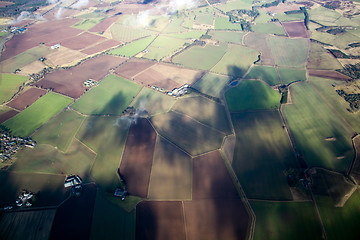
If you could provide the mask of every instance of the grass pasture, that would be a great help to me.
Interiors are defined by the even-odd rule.
[[[69,110],[61,113],[55,118],[50,121],[46,124],[41,127],[32,137],[37,143],[44,144],[48,144],[53,146],[57,148],[62,151],[66,151],[68,148],[77,130],[82,122],[84,118],[83,116],[71,110]]]
[[[86,30],[84,31],[88,30],[96,25],[101,22],[104,18],[87,18],[89,19],[85,19],[80,22],[79,22],[72,26],[72,27],[82,30]]]
[[[249,73],[245,76],[245,79],[258,79],[262,80],[271,86],[277,85],[280,84],[279,78],[275,68],[274,67],[264,66],[253,66],[253,67]]]
[[[160,36],[155,39],[147,49],[148,52],[142,57],[144,57],[150,59],[158,60],[158,61],[165,57],[170,55],[176,51],[182,48],[187,41],[183,39],[176,38],[165,36]]]
[[[301,68],[278,68],[278,70],[281,82],[283,85],[287,85],[294,82],[301,81],[305,81],[307,80],[306,75],[306,70]]]
[[[195,82],[195,83],[191,86],[201,92],[214,97],[220,97],[222,91],[230,80],[231,80],[231,77],[212,73],[206,73],[202,78]]]
[[[233,30],[242,31],[242,29],[241,24],[232,23],[229,21],[229,17],[215,17],[215,19],[214,23],[215,29],[220,30]]]
[[[28,80],[28,77],[11,74],[0,74],[0,104],[7,101],[11,99],[11,98],[18,90],[21,85]]]
[[[206,125],[224,133],[227,134],[231,133],[231,129],[229,121],[226,111],[224,106],[210,100],[204,97],[199,96],[197,97],[190,97],[177,100],[175,104],[172,108],[172,110],[182,114],[184,114]]]
[[[259,52],[253,49],[249,48],[243,46],[230,44],[225,54],[221,59],[211,70],[213,72],[238,77],[242,77],[246,73],[249,68],[258,58]]]
[[[310,47],[309,58],[307,65],[308,68],[315,69],[322,69],[326,70],[341,69],[342,67],[338,60],[334,57],[325,49],[319,44],[315,43],[311,43]]]
[[[168,36],[176,38],[185,39],[198,39],[203,35],[207,32],[206,31],[200,30],[196,31],[190,31],[179,33],[168,34]]]
[[[256,25],[252,26],[252,29],[254,32],[268,34],[285,35],[287,35],[286,34],[283,27],[280,24],[276,23],[270,22],[268,23],[257,23]]]
[[[166,27],[162,32],[165,33],[175,33],[184,32],[185,30],[182,26],[184,19],[182,18],[176,18],[174,17],[169,23]]]
[[[301,82],[290,86],[290,92],[293,104],[285,105],[282,111],[292,134],[295,140],[295,144],[298,150],[303,156],[309,167],[313,166],[317,166],[340,171],[346,171],[350,165],[353,155],[351,140],[353,133],[351,128],[341,120],[312,87],[307,83]]]
[[[232,119],[236,135],[236,142],[233,162],[232,163],[233,168],[241,183],[248,198],[280,200],[292,200],[292,196],[287,181],[287,177],[283,173],[284,169],[297,167],[296,159],[290,141],[284,128],[278,111],[265,111],[247,112],[232,114]]]
[[[225,96],[229,110],[233,112],[240,111],[248,110],[269,109],[275,109],[279,107],[281,97],[279,93],[271,88],[266,84],[260,81],[246,80],[242,80],[237,86],[228,90],[225,94]]]
[[[72,108],[80,112],[87,114],[101,114],[120,115],[129,105],[133,99],[140,90],[141,86],[136,84],[131,81],[125,79],[115,75],[109,75],[99,83],[97,87],[93,88],[72,105]]]
[[[213,25],[214,18],[214,14],[213,13],[210,13],[206,14],[202,14],[196,15],[196,17],[195,21],[199,24]]]
[[[266,239],[271,240],[283,240],[292,239],[296,240],[309,239],[316,239],[320,240],[323,239],[320,224],[316,215],[312,202],[272,202],[250,201],[251,206],[256,216],[256,223],[254,236],[254,240]]]
[[[247,0],[235,0],[233,1],[229,1],[226,3],[217,5],[217,8],[225,12],[235,9],[251,9],[252,3],[251,1]]]
[[[169,113],[157,115],[151,118],[151,122],[159,134],[165,138],[181,148],[193,156],[208,152],[220,148],[225,135],[199,123],[186,116],[170,111]]]
[[[192,159],[188,155],[166,140],[158,136],[156,143],[151,174],[150,181],[149,192],[148,197],[151,199],[165,199],[169,200],[186,199],[191,199],[192,173]]]
[[[155,38],[155,36],[150,36],[132,42],[120,47],[109,51],[110,54],[115,55],[127,57],[132,57],[139,53],[140,52],[146,49],[149,45]]]
[[[245,35],[245,32],[226,31],[215,31],[213,30],[209,32],[209,35],[212,36],[212,39],[224,42],[233,43],[242,44],[242,40],[244,35]]]
[[[4,126],[9,128],[15,136],[16,135],[26,137],[28,136],[45,123],[56,114],[68,106],[73,100],[71,98],[52,92],[50,92],[45,95],[39,99],[29,107],[14,117],[3,123]]]

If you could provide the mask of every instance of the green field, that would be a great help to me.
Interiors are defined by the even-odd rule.
[[[306,61],[308,53],[308,43],[306,39],[299,38],[297,39],[290,39],[283,37],[269,37],[273,57],[274,56],[276,64],[280,66],[293,67],[301,67],[305,66]]]
[[[49,120],[56,114],[68,106],[74,99],[52,92],[50,92],[45,95],[39,99],[29,107],[23,111],[12,118],[6,121],[3,125],[11,130],[14,135],[26,137],[28,136],[44,124]]]
[[[91,176],[95,179],[98,186],[108,189],[112,192],[119,183],[119,179],[117,173],[125,143],[127,137],[127,133],[131,123],[126,117],[88,117],[82,125],[76,137],[87,146],[97,153],[97,156],[91,170]]]
[[[145,110],[151,115],[167,112],[171,107],[174,104],[175,100],[174,98],[154,90],[144,87],[130,105],[134,107],[139,110]]]
[[[333,70],[334,69],[341,69],[342,67],[338,60],[334,57],[325,49],[319,44],[315,43],[311,43],[310,47],[309,58],[307,65],[308,68],[317,69]]]
[[[120,24],[116,23],[111,27],[111,31],[113,39],[120,41],[127,42],[131,42],[135,40],[147,37],[149,38],[150,35],[154,35],[157,33],[156,32],[136,27],[132,27],[131,24]]]
[[[132,42],[120,47],[109,51],[109,54],[115,55],[128,57],[132,57],[138,53],[146,49],[149,45],[155,38],[155,36],[148,36],[150,37],[143,38],[136,41]]]
[[[253,67],[249,73],[245,76],[245,79],[258,79],[262,80],[271,86],[277,85],[280,84],[279,78],[275,68],[274,67],[262,66],[253,66]]]
[[[101,114],[120,115],[129,105],[133,99],[140,90],[141,86],[133,82],[120,77],[115,75],[109,75],[101,81],[97,87],[93,88],[85,94],[77,101],[72,105],[72,108],[82,113],[87,114]]]
[[[291,86],[290,91],[293,104],[284,105],[283,112],[291,132],[295,139],[295,144],[300,154],[302,155],[309,166],[317,166],[340,171],[346,171],[350,165],[353,155],[351,140],[353,133],[349,126],[342,121],[311,86],[304,82],[300,82]]]
[[[218,45],[207,45],[204,47],[198,46],[194,46],[187,49],[178,55],[173,58],[173,63],[177,63],[190,68],[194,68],[204,70],[208,70],[214,66],[222,57],[226,53],[227,49],[227,44],[221,43]]]
[[[228,117],[224,106],[210,100],[204,97],[198,96],[200,97],[190,97],[181,99],[176,101],[175,105],[173,106],[172,110],[186,115],[206,125],[224,133],[227,134],[231,133],[231,129]]]
[[[187,41],[183,39],[170,37],[166,36],[158,36],[147,49],[148,51],[143,57],[150,59],[160,60],[161,59],[167,56],[170,56],[171,54],[184,47],[184,45]]]
[[[186,31],[182,26],[184,19],[182,18],[178,18],[174,17],[163,31],[162,33],[177,33]]]
[[[207,94],[214,97],[220,97],[222,91],[225,87],[227,83],[231,80],[231,77],[227,76],[210,73],[207,73],[200,79],[193,84],[192,87],[198,90],[203,93]]]
[[[287,85],[294,82],[301,81],[305,81],[307,80],[306,75],[306,70],[302,68],[278,68],[278,70],[281,82],[283,85]]]
[[[53,147],[49,145],[40,144],[33,149],[26,149],[22,151],[17,154],[17,160],[13,166],[12,164],[11,170],[19,172],[30,172],[41,173],[58,174],[67,175],[76,174],[82,177],[88,176],[90,168],[94,160],[96,155],[77,140],[74,140],[71,144],[66,152],[62,152]]]
[[[222,58],[211,70],[213,72],[233,76],[238,77],[242,77],[246,73],[249,68],[258,58],[259,52],[253,49],[238,45],[229,44],[228,48],[225,54]]]
[[[208,152],[220,148],[225,134],[223,134],[199,123],[186,116],[170,111],[169,113],[157,115],[151,118],[151,121],[156,130],[160,135],[169,140],[193,156]]]
[[[224,31],[215,31],[213,30],[208,33],[212,36],[212,39],[224,42],[235,43],[242,44],[242,39],[245,34],[245,32]]]
[[[213,25],[214,18],[214,14],[211,12],[212,13],[204,14],[196,15],[196,17],[195,21],[199,24]]]
[[[255,32],[260,33],[271,34],[282,35],[286,35],[286,34],[282,26],[278,24],[270,22],[271,23],[257,23],[257,24],[252,26],[252,30]]]
[[[236,143],[233,162],[232,163],[233,168],[248,198],[263,199],[292,200],[292,196],[287,182],[287,178],[283,172],[286,168],[296,168],[297,166],[295,155],[286,132],[284,128],[278,111],[265,111],[247,112],[232,114],[232,119],[236,135]]]
[[[187,199],[191,199],[192,181],[192,158],[178,148],[163,138],[159,137],[156,142],[155,150],[153,160],[148,197],[151,199],[183,200]]]
[[[273,240],[285,240],[292,239],[296,240],[311,239],[323,239],[320,224],[316,215],[314,207],[312,202],[272,202],[250,201],[251,206],[256,216],[256,221],[254,237],[255,240],[260,240],[264,239]]]
[[[234,30],[241,31],[242,29],[241,24],[238,24],[229,22],[229,17],[215,17],[215,21],[214,23],[215,29],[220,30]]]
[[[186,32],[174,34],[168,34],[168,36],[176,38],[185,39],[198,39],[207,32],[205,31],[188,31]]]
[[[88,30],[102,21],[105,18],[87,18],[89,19],[85,19],[80,22],[73,25],[72,27],[82,30]]]
[[[275,109],[279,107],[281,97],[279,93],[271,88],[266,84],[260,81],[246,80],[242,80],[236,87],[232,88],[225,93],[225,96],[229,110],[234,112],[235,111],[251,110],[262,109]]]
[[[235,9],[251,9],[252,3],[252,1],[246,0],[233,0],[235,1],[230,1],[224,4],[221,4],[217,5],[217,8],[225,12]]]
[[[11,74],[0,74],[0,104],[9,100],[10,100],[13,95],[18,91],[20,86],[29,79],[28,78],[28,77]]]
[[[66,151],[68,148],[77,130],[82,122],[84,118],[83,116],[71,110],[69,110],[61,113],[55,118],[50,121],[39,129],[32,137],[37,143],[44,144],[48,144],[53,146],[57,148],[62,151]]]

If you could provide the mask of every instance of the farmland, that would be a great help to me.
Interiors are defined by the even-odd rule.
[[[164,36],[159,36],[149,45],[147,49],[147,53],[145,53],[144,57],[150,59],[159,60],[170,55],[176,51],[182,49],[184,45],[186,42],[186,40]]]
[[[225,42],[242,44],[242,40],[244,35],[246,35],[242,32],[224,31],[210,31],[210,36],[212,36],[212,39]]]
[[[297,68],[279,68],[278,70],[280,78],[280,80],[283,85],[287,85],[294,82],[301,81],[306,81],[306,73],[305,69]]]
[[[152,36],[148,36],[150,37],[143,38],[133,42],[127,44],[116,49],[110,50],[109,53],[115,55],[127,57],[132,57],[138,53],[146,49],[151,42],[156,38]]]
[[[10,74],[1,74],[0,77],[1,81],[0,82],[0,102],[2,103],[9,100],[18,90],[21,85],[29,79],[27,77]]]
[[[200,79],[193,84],[192,87],[203,93],[207,94],[214,97],[220,97],[222,91],[230,80],[233,78],[229,76],[228,76],[210,73],[209,73],[207,74],[206,74]]]
[[[260,79],[272,86],[275,85],[280,84],[280,82],[275,68],[266,66],[254,66],[251,70],[245,77],[247,79]]]

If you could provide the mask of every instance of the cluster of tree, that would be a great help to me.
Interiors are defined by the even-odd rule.
[[[349,55],[342,52],[342,51],[335,49],[327,49],[329,53],[331,53],[335,58],[348,59],[360,59],[360,56]]]
[[[280,94],[281,92],[281,98],[280,103],[282,104],[286,104],[288,100],[288,86],[284,85],[283,85],[279,87],[278,88]]]
[[[350,77],[351,79],[355,80],[360,78],[360,63],[356,63],[358,64],[347,64],[342,68],[344,69],[336,70],[343,74]]]
[[[336,92],[346,100],[350,105],[351,109],[356,111],[360,109],[360,94],[348,94],[343,90],[336,90]]]
[[[35,12],[39,7],[44,6],[48,4],[47,0],[12,0],[13,4],[5,6],[6,7],[0,8],[0,16],[7,17],[11,17],[19,14],[24,11],[33,12]]]

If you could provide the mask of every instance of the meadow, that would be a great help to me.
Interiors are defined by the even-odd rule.
[[[242,41],[244,34],[245,36],[245,32],[226,31],[219,31],[211,30],[209,33],[210,36],[212,36],[212,39],[224,42],[233,43],[242,44],[243,40]]]
[[[223,90],[227,84],[232,78],[229,76],[222,75],[211,73],[207,73],[200,79],[191,86],[201,92],[214,97],[220,97]]]
[[[280,84],[279,78],[276,70],[274,67],[264,66],[260,66],[254,65],[251,70],[245,77],[245,79],[258,79],[262,80],[271,86],[277,85]]]
[[[109,54],[127,57],[132,57],[144,50],[152,43],[155,38],[155,36],[150,36],[132,42],[118,48],[110,50],[109,53]]]
[[[6,101],[10,100],[13,95],[18,91],[20,86],[22,86],[22,84],[28,80],[28,77],[11,74],[0,74],[0,103],[6,102]]]
[[[227,17],[215,17],[215,19],[214,23],[215,29],[220,30],[233,30],[242,31],[242,29],[241,24],[238,24],[229,22],[229,18]]]
[[[259,33],[270,34],[283,35],[285,36],[286,34],[282,26],[278,24],[270,22],[268,23],[257,23],[256,25],[252,26],[252,30],[255,32]]]
[[[319,44],[315,43],[311,43],[310,48],[309,57],[307,65],[308,68],[317,69],[327,69],[325,70],[339,69],[342,67],[338,60],[335,58],[326,50]]]
[[[284,85],[288,85],[294,82],[302,81],[306,81],[307,79],[306,74],[306,70],[302,68],[285,68],[279,67],[278,70],[280,78],[281,83]]]
[[[148,52],[143,56],[145,58],[158,60],[158,61],[167,56],[168,56],[184,47],[184,44],[188,42],[187,41],[183,39],[170,37],[166,36],[158,36],[151,44],[147,49]]]

